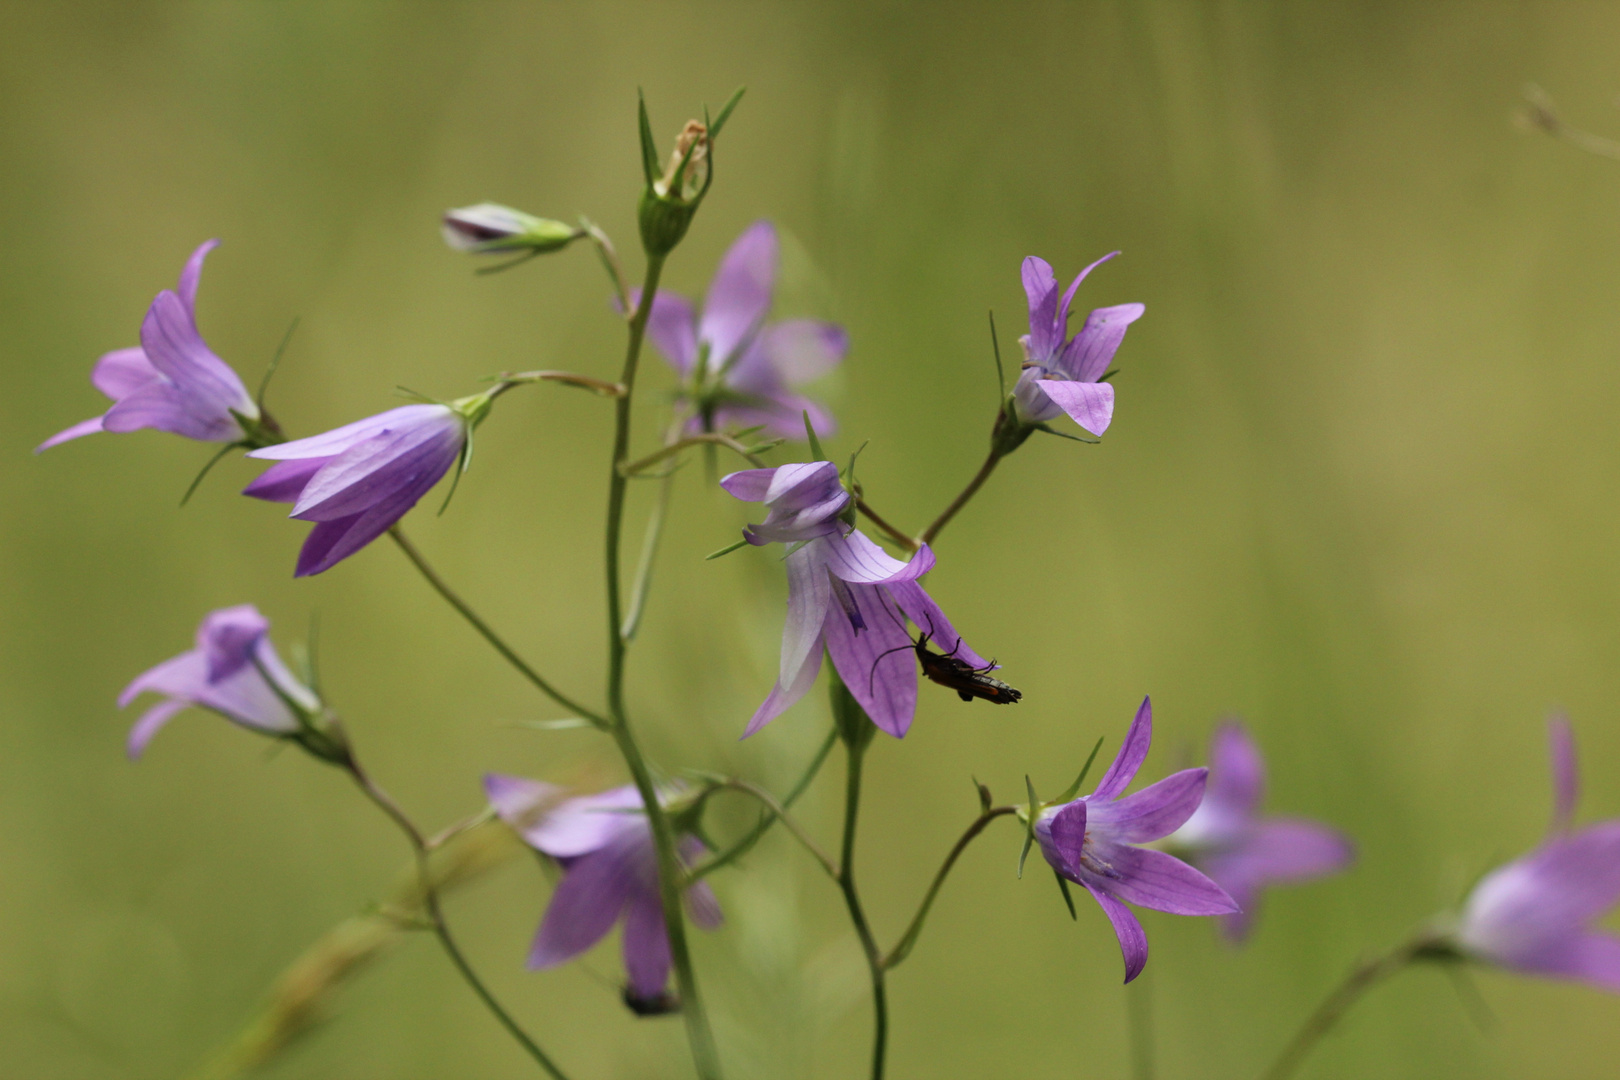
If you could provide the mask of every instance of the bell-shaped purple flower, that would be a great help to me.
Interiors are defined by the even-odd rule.
[[[269,425],[234,370],[211,351],[200,335],[195,318],[196,294],[204,258],[220,241],[211,239],[195,249],[180,275],[178,291],[162,290],[153,302],[140,329],[141,346],[108,352],[98,360],[91,374],[92,384],[114,402],[105,414],[76,424],[43,442],[35,452],[99,431],[122,433],[150,427],[200,441],[257,444]]]
[[[1034,825],[1035,837],[1048,863],[1065,879],[1083,886],[1105,911],[1124,954],[1126,983],[1140,974],[1148,958],[1148,944],[1144,930],[1126,903],[1179,915],[1229,915],[1239,910],[1232,897],[1202,873],[1171,855],[1142,846],[1171,834],[1193,815],[1203,797],[1208,769],[1198,768],[1181,771],[1128,796],[1121,797],[1145,760],[1151,743],[1151,703],[1145,698],[1115,760],[1092,794],[1040,811]]]
[[[558,966],[584,953],[602,939],[615,924],[623,920],[622,952],[628,979],[626,998],[637,1011],[656,1011],[668,1001],[666,990],[672,963],[659,890],[657,854],[637,788],[627,786],[584,797],[564,799],[561,787],[509,775],[487,774],[483,783],[492,808],[532,847],[555,860],[564,872],[528,954],[528,967],[534,971]],[[707,883],[700,881],[687,889],[685,897],[689,915],[696,924],[710,930],[721,923],[720,909]],[[695,837],[684,836],[678,848],[684,861],[695,860],[705,848]],[[659,796],[666,801],[679,790],[670,789]]]
[[[1022,373],[1012,393],[1017,418],[1027,424],[1041,424],[1066,413],[1079,425],[1096,436],[1104,433],[1112,420],[1115,390],[1102,380],[1131,323],[1143,316],[1144,305],[1133,303],[1095,309],[1088,316],[1081,330],[1070,340],[1067,330],[1070,303],[1079,285],[1093,269],[1119,253],[1115,252],[1084,268],[1061,297],[1053,269],[1045,260],[1033,256],[1025,258],[1021,272],[1029,304],[1030,334],[1020,338],[1025,354]]]
[[[1595,928],[1593,923],[1620,903],[1620,819],[1612,819],[1578,830],[1570,829],[1577,796],[1577,764],[1573,738],[1567,719],[1555,718],[1550,725],[1556,807],[1549,835],[1536,850],[1487,874],[1471,891],[1453,936],[1460,950],[1473,958],[1520,972],[1581,981],[1611,992],[1620,992],[1620,936]]]
[[[688,299],[662,290],[655,295],[647,329],[648,336],[684,380],[682,398],[695,411],[689,426],[695,431],[763,426],[773,437],[804,438],[803,414],[807,413],[818,436],[834,432],[834,419],[822,405],[792,389],[827,373],[841,362],[848,350],[847,334],[836,324],[806,319],[766,322],[773,298],[779,251],[777,236],[770,222],[761,220],[746,229],[721,260],[699,316]]]
[[[126,707],[144,692],[163,694],[164,700],[148,709],[130,730],[127,747],[130,758],[138,758],[156,732],[176,714],[191,705],[208,709],[243,727],[278,737],[294,737],[307,728],[299,713],[308,718],[322,709],[315,693],[292,675],[279,656],[268,638],[269,622],[252,604],[211,611],[197,628],[196,647],[152,668],[133,680],[120,695],[119,706]]]
[[[1354,845],[1340,832],[1309,820],[1260,815],[1265,783],[1265,766],[1258,748],[1239,723],[1222,724],[1212,743],[1209,788],[1194,815],[1164,841],[1165,848],[1185,858],[1219,884],[1243,910],[1221,918],[1222,933],[1231,941],[1242,941],[1250,931],[1262,890],[1268,886],[1300,882],[1339,872],[1354,860]]]
[[[311,437],[252,451],[248,456],[277,461],[242,493],[269,501],[294,503],[290,517],[316,523],[301,549],[294,576],[307,576],[323,572],[383,534],[408,511],[463,457],[477,412],[472,417],[458,404],[411,404]]]
[[[919,676],[906,620],[926,632],[939,648],[979,669],[992,666],[963,642],[948,619],[917,581],[934,566],[934,555],[925,544],[906,563],[895,559],[839,516],[850,502],[832,462],[812,462],[738,472],[722,478],[723,488],[738,499],[767,504],[766,521],[748,527],[744,537],[756,545],[777,541],[791,546],[786,558],[789,593],[777,685],[752,717],[743,737],[751,735],[803,697],[819,673],[824,647],[844,683],[877,727],[896,737],[904,737],[914,717]]]

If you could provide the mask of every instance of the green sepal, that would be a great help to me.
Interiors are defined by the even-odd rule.
[[[808,442],[813,456],[813,460],[820,461],[830,460],[826,455],[815,431],[807,410],[803,410],[802,416]]]
[[[717,550],[704,557],[706,561],[714,560],[749,545],[748,539],[744,538],[732,544]]]
[[[645,184],[648,189],[659,179],[658,154],[643,93],[638,87],[638,106],[640,141]]]
[[[746,86],[739,86],[728,99],[712,122],[708,124],[708,137],[711,142],[717,138],[729,117],[746,92]]]
[[[1026,834],[1018,864],[1017,876],[1021,879],[1028,853],[1035,841],[1035,822],[1041,808],[1030,778],[1027,773],[1025,779],[1028,798],[1028,807],[1025,819],[1026,829]]]
[[[1053,872],[1072,920],[1077,921],[1077,913],[1067,880],[1054,868]]]
[[[1057,430],[1044,423],[1033,425],[1033,429],[1062,438],[1093,445],[1100,444],[1101,438],[1089,438],[1068,434]]]
[[[1080,788],[1093,764],[1104,741],[1103,737],[1099,737],[1076,780],[1055,800],[1054,804],[1061,804],[1070,802],[1078,795]]]

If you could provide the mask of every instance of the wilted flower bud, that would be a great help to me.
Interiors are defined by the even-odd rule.
[[[708,176],[708,132],[706,126],[697,120],[689,120],[678,136],[668,165],[662,177],[654,183],[654,191],[660,198],[691,199],[700,189],[702,180]]]
[[[525,251],[544,253],[559,250],[586,234],[583,230],[559,221],[541,218],[496,203],[482,203],[475,205],[446,211],[440,230],[447,244],[455,249],[477,254]]]
[[[686,123],[678,137],[668,165],[661,176],[653,176],[657,161],[649,146],[644,145],[644,157],[647,163],[648,185],[642,196],[639,211],[639,222],[644,248],[650,256],[667,255],[683,238],[706,191],[710,174],[708,129],[704,124],[692,119]]]

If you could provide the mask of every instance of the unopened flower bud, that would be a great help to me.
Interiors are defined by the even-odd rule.
[[[660,177],[651,176],[654,160],[648,147],[648,187],[644,190],[639,209],[639,224],[644,248],[650,256],[666,256],[683,238],[707,188],[710,165],[708,160],[709,138],[707,126],[691,119],[678,135],[668,166]]]
[[[559,250],[586,234],[583,230],[559,221],[536,217],[500,204],[483,203],[446,211],[440,230],[446,243],[457,250],[478,254],[526,251],[544,253]]]

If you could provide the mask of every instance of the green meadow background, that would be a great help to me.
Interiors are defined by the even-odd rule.
[[[440,211],[484,199],[602,222],[637,270],[635,93],[644,87],[660,142],[741,83],[750,89],[722,140],[714,189],[664,280],[695,295],[741,228],[769,216],[786,238],[779,313],[839,319],[854,341],[849,363],[823,386],[875,505],[919,530],[978,466],[996,400],[985,313],[994,308],[1009,347],[1023,317],[1019,260],[1040,253],[1064,275],[1116,248],[1077,304],[1146,303],[1120,354],[1116,421],[1099,447],[1033,438],[943,537],[930,587],[979,650],[999,657],[1024,703],[1000,710],[927,688],[908,739],[880,738],[870,759],[860,870],[879,935],[892,942],[948,845],[975,812],[972,775],[1004,799],[1065,785],[1097,736],[1111,756],[1142,694],[1153,695],[1158,737],[1145,777],[1198,760],[1219,717],[1244,716],[1269,756],[1270,808],[1332,821],[1357,838],[1360,864],[1344,877],[1270,894],[1252,943],[1225,948],[1206,921],[1144,914],[1154,953],[1142,983],[1122,991],[1118,947],[1094,904],[1072,924],[1044,872],[1016,880],[1017,828],[1001,822],[965,856],[913,958],[892,976],[894,1078],[1129,1076],[1126,992],[1148,999],[1160,1080],[1254,1077],[1347,966],[1456,900],[1481,871],[1537,842],[1550,810],[1543,719],[1567,708],[1583,745],[1585,819],[1620,814],[1620,304],[1620,165],[1513,125],[1525,82],[1546,86],[1574,125],[1620,134],[1620,9],[1605,4],[1027,3],[6,3],[0,27],[0,1078],[23,1080],[184,1077],[244,1025],[276,975],[326,929],[389,895],[408,850],[336,772],[199,713],[184,714],[132,766],[115,697],[130,677],[185,648],[207,609],[256,602],[287,647],[318,617],[328,694],[378,778],[430,826],[479,810],[483,770],[616,783],[623,774],[600,735],[519,727],[562,714],[518,679],[381,543],[312,581],[290,577],[305,526],[236,493],[256,470],[232,459],[177,507],[209,448],[164,435],[96,436],[32,458],[31,446],[105,406],[85,377],[100,352],[134,343],[145,307],[202,239],[221,237],[200,289],[203,334],[252,384],[297,316],[269,404],[293,434],[309,434],[398,404],[397,385],[448,398],[497,370],[556,366],[613,378],[623,345],[595,259],[581,248],[488,278],[438,240]],[[449,579],[564,687],[594,700],[603,671],[599,547],[610,409],[589,395],[543,386],[508,395],[480,432],[477,462],[442,519],[426,501],[408,525]],[[830,723],[819,691],[753,740],[735,740],[774,672],[785,586],[766,551],[702,562],[748,518],[693,465],[681,474],[656,595],[632,655],[631,705],[659,763],[735,771],[784,790]],[[783,835],[715,882],[729,922],[696,944],[730,1076],[782,1080],[864,1076],[870,1018],[858,953],[833,889]],[[1595,991],[1486,972],[1476,982],[1496,1021],[1482,1032],[1443,973],[1419,969],[1368,1000],[1306,1066],[1304,1077],[1607,1077],[1620,1050],[1619,1003]],[[521,859],[450,899],[450,915],[480,969],[578,1080],[690,1076],[679,1022],[631,1019],[616,1000],[616,944],[562,971],[527,974],[521,961],[551,886]],[[423,935],[413,936],[338,995],[328,1021],[258,1075],[364,1080],[537,1076]],[[802,805],[807,827],[834,841],[842,774],[835,760]],[[637,445],[651,447],[670,373],[650,357]],[[637,486],[627,549],[633,554],[653,488]]]

